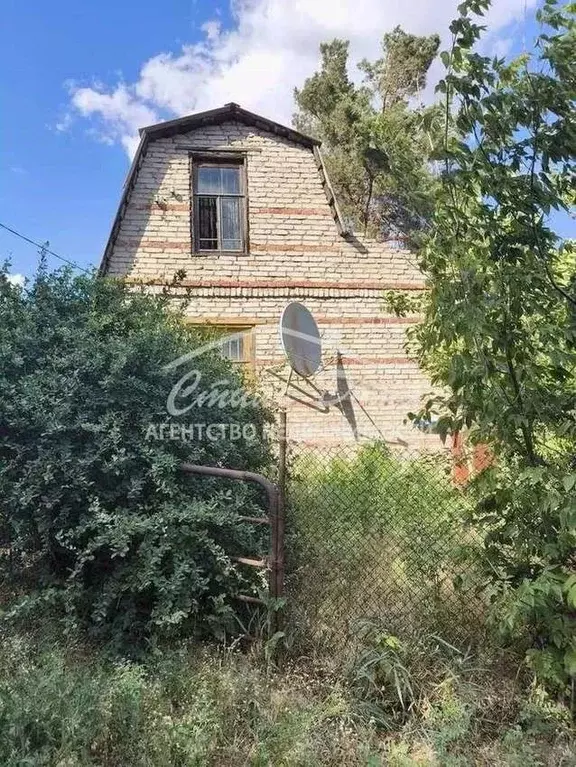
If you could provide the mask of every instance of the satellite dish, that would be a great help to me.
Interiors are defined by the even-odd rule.
[[[292,302],[285,307],[280,318],[280,335],[283,348],[293,371],[304,377],[310,377],[317,371],[321,363],[321,342],[318,328],[313,316],[305,306],[298,302]]]

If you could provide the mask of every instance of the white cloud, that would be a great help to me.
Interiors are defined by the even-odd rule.
[[[283,123],[290,123],[294,108],[292,90],[315,70],[318,64],[320,42],[338,37],[350,40],[350,61],[356,62],[364,57],[373,58],[379,54],[382,35],[398,24],[408,31],[419,34],[438,32],[446,37],[449,22],[454,17],[458,0],[338,0],[237,0],[230,0],[235,26],[224,32],[218,20],[208,20],[201,26],[202,42],[183,46],[179,52],[162,52],[143,63],[138,81],[129,84],[122,82],[107,88],[101,85],[86,87],[71,86],[71,101],[73,109],[85,117],[96,120],[100,139],[110,142],[120,142],[131,155],[138,143],[137,128],[163,119],[220,106],[231,101]],[[486,20],[493,42],[503,39],[497,36],[513,21],[522,21],[527,6],[532,7],[537,0],[494,0]]]
[[[7,281],[13,285],[22,287],[25,283],[25,276],[21,274],[17,273],[15,274],[11,274],[7,275]]]
[[[210,20],[201,25],[201,29],[205,34],[208,41],[215,41],[218,37],[220,33],[221,27],[221,22],[217,20]]]
[[[72,103],[75,109],[84,117],[100,117],[100,126],[99,135],[101,139],[109,143],[120,141],[130,155],[134,153],[138,142],[137,128],[159,121],[159,116],[153,104],[148,104],[138,96],[135,87],[120,83],[111,91],[107,93],[102,89],[89,87],[75,88],[72,92]]]

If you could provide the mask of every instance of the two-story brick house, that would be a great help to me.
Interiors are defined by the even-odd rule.
[[[143,128],[101,266],[102,273],[148,284],[151,290],[160,290],[171,284],[176,271],[185,274],[178,287],[169,288],[177,295],[185,291],[190,298],[187,311],[191,322],[246,332],[226,345],[228,355],[252,364],[267,393],[288,412],[289,438],[321,444],[380,437],[414,447],[430,439],[403,421],[430,386],[414,360],[408,358],[404,347],[406,327],[417,318],[399,319],[384,309],[385,290],[423,291],[423,279],[410,253],[395,244],[364,239],[345,231],[316,140],[229,103],[222,108]],[[278,322],[282,309],[291,301],[300,301],[312,311],[319,325],[323,346],[323,366],[310,382],[297,381],[286,390],[287,367],[279,339]],[[340,405],[322,406],[322,394],[342,394]]]

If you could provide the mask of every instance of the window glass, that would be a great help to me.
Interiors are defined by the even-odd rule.
[[[242,361],[244,358],[244,339],[242,335],[238,337],[224,341],[221,348],[223,356],[224,356],[233,361]]]
[[[205,167],[198,167],[197,182],[197,192],[200,194],[219,194],[221,190],[221,169],[217,167]]]
[[[199,248],[203,250],[210,250],[218,248],[217,200],[217,197],[199,197],[197,201],[198,209],[198,240]]]
[[[197,192],[200,194],[240,194],[240,167],[232,167],[201,166],[198,168],[197,185]]]
[[[228,167],[224,168],[221,168],[221,190],[222,194],[240,194],[240,169],[237,167],[233,168]]]
[[[240,250],[242,247],[241,235],[240,202],[239,198],[231,198],[223,197],[220,199],[221,209],[221,228],[222,250]]]

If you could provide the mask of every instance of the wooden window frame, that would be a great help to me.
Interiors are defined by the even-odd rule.
[[[244,320],[238,322],[234,319],[215,322],[210,321],[206,322],[194,319],[190,324],[201,328],[210,328],[218,331],[222,331],[222,334],[231,334],[244,333],[243,338],[243,347],[244,357],[240,360],[229,360],[232,364],[241,366],[248,370],[255,371],[255,325]]]
[[[249,325],[243,325],[227,324],[223,324],[211,326],[217,329],[223,331],[223,334],[235,334],[242,333],[243,349],[243,355],[242,359],[236,360],[228,358],[233,364],[248,368],[253,370],[255,362],[254,327]]]
[[[247,158],[245,153],[215,150],[214,152],[190,152],[190,188],[191,210],[191,233],[193,253],[200,256],[217,255],[230,255],[235,256],[248,254],[249,250],[248,208]],[[240,198],[241,204],[241,215],[240,219],[242,248],[238,250],[224,250],[220,247],[213,249],[200,249],[199,244],[199,239],[196,235],[199,229],[197,206],[196,201],[199,196],[196,190],[197,184],[198,168],[211,166],[216,167],[229,167],[240,168],[240,182],[241,194],[228,196]],[[217,197],[228,195],[206,195]],[[219,246],[221,238],[218,232]]]

